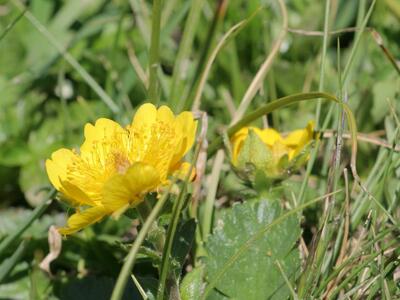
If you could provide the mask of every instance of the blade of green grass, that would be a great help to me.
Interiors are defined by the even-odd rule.
[[[351,69],[352,64],[356,51],[360,44],[362,34],[366,28],[369,19],[374,7],[376,0],[373,1],[369,9],[367,14],[364,19],[361,26],[359,28],[359,32],[355,41],[352,48],[351,53],[348,60],[344,70],[341,74],[341,86],[346,88],[347,77]],[[299,202],[302,203],[304,200],[305,190],[308,183],[309,178],[315,162],[316,161],[319,148],[320,145],[320,141],[317,141],[313,150],[310,156],[304,176],[298,197]],[[330,122],[333,111],[333,106],[331,106],[325,118],[322,128],[322,131],[326,129]]]
[[[217,31],[218,26],[223,20],[226,12],[227,4],[227,0],[219,0],[215,10],[213,19],[207,34],[207,38],[204,47],[202,48],[200,58],[197,64],[193,79],[191,84],[189,88],[190,93],[188,97],[185,98],[183,106],[183,109],[187,109],[192,106],[193,102],[194,95],[196,90],[196,86],[198,83],[201,76],[202,72],[207,65],[207,60],[211,47],[214,42]]]
[[[191,53],[196,30],[198,28],[198,24],[201,14],[203,6],[206,1],[204,0],[193,0],[192,5],[190,9],[189,14],[185,23],[183,35],[180,44],[176,60],[174,66],[173,74],[172,78],[169,98],[170,104],[176,112],[181,110],[183,106],[182,95],[182,90],[185,83],[187,79],[187,65],[189,62],[189,57]]]
[[[0,35],[0,42],[2,41],[9,32],[18,22],[24,15],[26,11],[26,9],[25,9],[9,24],[7,26],[4,30]]]
[[[229,29],[223,36],[220,40],[217,45],[212,52],[201,75],[199,82],[195,90],[193,103],[192,110],[196,111],[200,109],[201,96],[203,92],[205,85],[207,79],[210,72],[212,66],[218,54],[225,45],[236,35],[244,28],[248,25],[251,20],[256,16],[260,9],[258,9],[248,18],[236,24]]]
[[[115,285],[112,293],[111,300],[120,300],[124,292],[126,284],[130,275],[133,266],[140,247],[142,245],[147,234],[151,228],[153,223],[156,219],[158,215],[163,207],[169,196],[169,190],[159,199],[144,223],[129,252],[125,260],[125,262],[120,272]]]
[[[104,90],[95,80],[79,63],[57,40],[54,36],[26,7],[18,0],[12,0],[13,4],[22,11],[26,11],[24,15],[29,22],[40,32],[59,53],[80,75],[92,89],[99,97],[109,108],[114,114],[118,113],[120,109],[110,97]]]
[[[273,62],[278,53],[282,43],[286,35],[288,26],[288,19],[286,6],[284,0],[278,0],[279,5],[282,19],[282,27],[280,32],[273,45],[269,54],[266,59],[263,63],[246,91],[236,112],[235,116],[232,121],[233,123],[239,120],[243,116],[251,102],[254,97],[262,85],[263,81]]]
[[[151,102],[157,104],[159,101],[159,85],[157,77],[157,71],[159,67],[159,57],[160,39],[160,35],[161,13],[162,5],[161,0],[153,0],[152,18],[151,41],[150,45],[149,68],[149,83],[148,94]]]
[[[169,270],[171,262],[170,257],[172,247],[176,232],[177,227],[181,216],[182,210],[184,207],[185,200],[187,193],[187,189],[188,183],[199,154],[200,153],[201,145],[197,145],[192,161],[191,166],[187,173],[180,192],[174,204],[171,221],[168,227],[165,245],[163,251],[161,267],[159,283],[158,291],[157,296],[157,300],[163,300],[167,278],[169,274]]]
[[[318,90],[323,92],[324,88],[325,68],[325,66],[326,57],[328,41],[329,23],[330,14],[331,0],[326,0],[325,5],[324,24],[323,41],[321,57],[320,71],[319,84]],[[319,128],[319,123],[322,103],[320,98],[317,103],[316,114],[315,122],[316,126],[316,130],[320,129]]]
[[[363,21],[360,27],[359,26],[359,31],[357,32],[353,47],[352,48],[348,59],[343,72],[342,80],[342,84],[345,88],[347,85],[348,75],[349,75],[355,56],[360,44],[362,36],[366,28],[368,22],[375,6],[377,0],[373,0]]]
[[[0,266],[0,284],[12,270],[16,264],[17,264],[24,253],[27,247],[28,243],[27,241],[22,241],[18,247],[12,255],[12,256],[5,260],[3,262]]]
[[[371,253],[367,259],[362,263],[358,264],[355,268],[351,269],[351,273],[347,275],[347,278],[342,281],[335,290],[333,290],[331,297],[331,299],[335,299],[335,298],[340,291],[355,277],[360,274],[361,270],[368,266],[374,259],[380,255],[381,255],[381,251],[378,251]],[[383,251],[391,247],[396,244],[396,241],[392,241],[381,250]]]
[[[148,12],[147,8],[143,2],[142,0],[129,0],[129,3],[137,25],[142,37],[144,41],[147,46],[150,46],[150,24],[146,21],[148,21]]]
[[[221,174],[221,171],[225,156],[223,151],[221,150],[216,154],[211,173],[210,178],[210,184],[207,189],[207,194],[204,207],[203,219],[201,223],[202,227],[201,226],[202,239],[204,243],[207,239],[210,233],[212,228],[212,222],[214,205],[215,201],[219,182],[219,178]]]
[[[0,247],[0,256],[23,234],[33,222],[41,216],[52,202],[52,198],[55,194],[56,192],[53,188],[49,193],[46,198],[49,200],[45,200],[42,204],[35,208],[27,220],[14,232],[8,236],[1,242]]]

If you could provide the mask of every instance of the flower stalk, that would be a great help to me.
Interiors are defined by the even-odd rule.
[[[127,281],[129,277],[137,255],[140,247],[144,241],[145,238],[149,232],[153,224],[160,212],[169,196],[169,191],[158,201],[150,213],[131,248],[119,275],[110,300],[121,300]]]

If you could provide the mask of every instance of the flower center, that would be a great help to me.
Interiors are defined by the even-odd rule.
[[[131,165],[129,161],[126,156],[119,152],[115,152],[114,154],[113,152],[113,160],[116,171],[120,174],[125,174],[125,173],[130,166]]]

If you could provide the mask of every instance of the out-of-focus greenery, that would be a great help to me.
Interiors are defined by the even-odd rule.
[[[100,117],[108,117],[128,125],[137,106],[149,100],[146,86],[137,70],[139,64],[147,77],[151,28],[151,1],[137,0],[32,0],[23,2],[18,0],[0,0],[0,241],[26,220],[32,209],[42,203],[50,188],[43,164],[57,148],[77,148],[82,142],[84,124]],[[186,109],[190,109],[194,90],[209,55],[223,34],[235,24],[248,17],[261,6],[258,12],[244,29],[227,43],[213,64],[203,95],[200,109],[208,113],[209,123],[208,137],[211,141],[231,119],[230,109],[238,107],[247,88],[273,45],[282,22],[276,1],[260,0],[204,1],[199,21],[195,28],[193,45],[186,60],[175,92],[176,98],[171,99],[171,83],[179,46],[192,1],[182,0],[163,1],[160,47],[161,67],[158,71],[160,102],[174,107],[180,101],[185,101]],[[61,255],[52,265],[54,278],[42,273],[38,265],[48,251],[47,232],[50,225],[64,225],[66,206],[57,200],[21,237],[30,240],[22,258],[0,285],[0,299],[108,299],[132,237],[132,220],[125,216],[118,220],[109,219],[65,240]],[[371,138],[388,141],[390,146],[396,143],[396,130],[400,127],[393,115],[400,112],[400,76],[371,34],[371,28],[379,32],[385,46],[395,58],[400,59],[400,3],[395,0],[382,0],[377,2],[354,57],[343,92],[354,113],[360,133],[370,133]],[[319,90],[325,1],[307,0],[287,1],[289,30],[261,90],[251,104],[250,111],[273,99],[295,93]],[[400,192],[399,154],[369,143],[359,142],[358,170],[363,180],[367,179],[374,194],[395,218],[399,218],[398,204]],[[340,88],[338,79],[347,63],[358,32],[350,31],[329,35],[324,72],[324,91],[337,95]],[[371,2],[364,0],[331,0],[330,31],[359,27]],[[315,118],[315,102],[307,102],[271,113],[264,121],[283,132],[302,127]],[[323,139],[306,194],[308,200],[325,193],[334,139]],[[244,199],[243,184],[229,169],[226,161],[217,197],[229,200],[225,204]],[[371,295],[387,296],[386,290],[379,292],[383,280],[394,298],[396,287],[393,278],[398,262],[391,269],[377,263],[373,265],[370,276],[384,276],[371,283]],[[157,287],[156,272],[149,262],[151,256],[144,247],[134,273],[144,288],[154,291]],[[305,212],[304,237],[307,245],[311,245],[311,238],[321,221],[319,208],[314,207]],[[117,110],[112,111],[90,85],[91,77],[116,104]],[[48,32],[90,76],[85,76],[49,41]],[[287,199],[298,194],[302,178],[293,178],[285,182]],[[131,281],[125,299],[141,299]],[[341,159],[344,167],[349,161],[349,150],[346,143]],[[373,222],[378,222],[381,211],[371,204]],[[366,216],[369,211],[367,207],[359,217],[354,233]],[[321,115],[323,121],[331,105],[323,103]],[[31,14],[44,28],[36,28],[27,14]],[[14,252],[18,245],[13,245],[0,261]],[[379,155],[385,157],[381,164],[373,167]],[[340,39],[340,66],[338,66],[337,43]],[[371,200],[362,195],[364,201],[355,200],[358,206]],[[333,120],[327,128],[336,130]],[[353,217],[359,209],[352,206]],[[400,255],[397,250],[390,254],[394,257]],[[218,20],[213,28],[216,9]],[[219,291],[232,288],[228,284]],[[390,160],[394,163],[389,166],[384,164]],[[255,295],[269,295],[267,291]],[[265,267],[274,262],[265,261]],[[320,274],[324,278],[330,274]]]

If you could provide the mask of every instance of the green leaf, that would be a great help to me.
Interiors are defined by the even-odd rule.
[[[262,299],[285,299],[290,292],[283,276],[276,264],[278,260],[286,275],[292,283],[299,273],[300,262],[299,253],[295,245],[300,235],[299,219],[294,214],[277,225],[261,239],[253,240],[247,249],[239,256],[235,260],[217,282],[216,287],[223,294],[235,299],[257,300]],[[208,254],[206,261],[206,272],[208,281],[212,281],[218,274],[229,258],[233,256],[240,247],[249,242],[249,239],[279,216],[281,211],[279,202],[262,199],[258,201],[249,201],[234,206],[222,212],[215,222],[216,226],[213,235],[209,237],[206,247]]]
[[[77,300],[106,300],[110,299],[114,284],[114,280],[107,277],[87,277],[80,280],[74,280],[64,286],[61,290],[61,300],[68,300],[72,299]],[[125,300],[141,300],[143,299],[140,293],[132,281],[128,281],[122,299]],[[157,281],[153,278],[137,278],[142,287],[148,295],[155,294],[157,287]]]
[[[185,261],[186,257],[190,250],[195,236],[196,224],[195,219],[190,219],[184,223],[179,227],[173,243],[171,251],[172,261],[171,265],[172,269],[175,274],[175,278],[180,278],[181,271]]]
[[[16,279],[1,283],[0,286],[0,291],[1,299],[30,299],[30,280],[29,276],[15,277],[16,274],[27,274],[30,267],[28,263],[24,261],[16,265],[13,269],[8,276],[10,278],[14,277]]]
[[[46,198],[48,193],[46,189],[44,189],[48,184],[48,178],[44,170],[44,163],[41,161],[34,161],[21,167],[20,174],[18,180],[21,189],[24,193],[26,200],[32,207],[36,207],[42,203]]]
[[[181,299],[184,300],[193,300],[200,299],[201,292],[203,284],[203,278],[204,268],[205,267],[201,266],[195,268],[185,276],[180,287],[180,291]]]
[[[20,208],[9,207],[11,208],[4,209],[0,211],[0,239],[4,239],[10,234],[18,231],[21,226],[29,219],[33,211],[29,209]],[[22,233],[21,237],[24,238],[43,239],[47,238],[47,234],[48,228],[52,225],[60,226],[64,225],[66,221],[65,218],[66,218],[65,213],[61,212],[62,213],[46,214],[37,219]]]
[[[15,141],[17,142],[6,143],[2,144],[0,148],[0,164],[6,166],[19,166],[27,163],[32,160],[32,153],[27,149],[26,144],[22,141]]]
[[[40,269],[39,265],[40,261],[35,261],[35,262],[32,268],[29,276],[30,280],[30,295],[29,299],[46,300],[50,299],[52,293],[53,293],[51,280],[50,279],[48,275]]]
[[[39,206],[35,208],[27,219],[19,226],[15,232],[11,232],[6,238],[1,241],[0,246],[0,255],[2,255],[4,251],[8,250],[11,245],[29,228],[31,224],[43,214],[50,204],[51,204],[52,200],[49,200],[44,202]],[[55,191],[53,190],[51,191],[50,191],[48,195],[48,199],[52,199],[53,195],[54,197]]]
[[[385,79],[385,80],[376,83],[373,88],[373,95],[374,97],[372,110],[371,111],[374,122],[377,123],[381,122],[388,113],[389,111],[389,107],[388,100],[392,103],[396,104],[396,93],[399,94],[400,92],[399,84],[400,80],[394,76]]]

